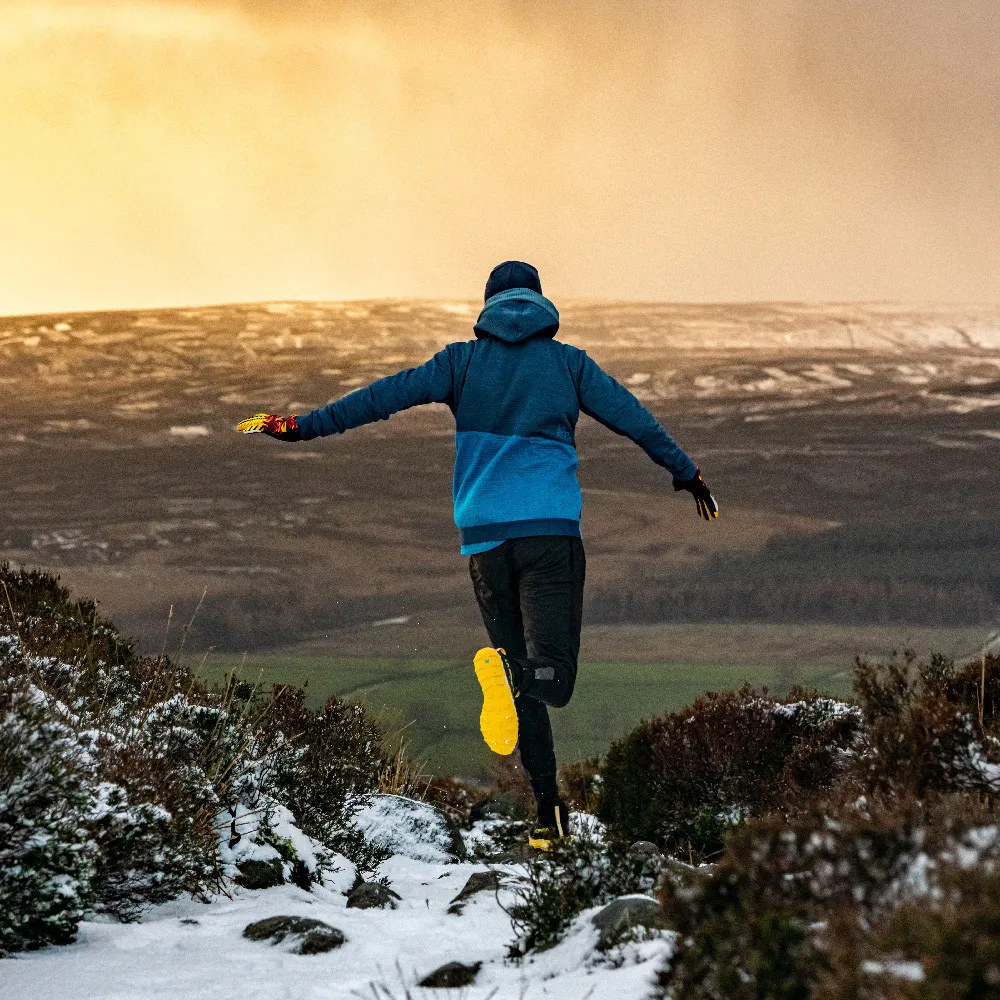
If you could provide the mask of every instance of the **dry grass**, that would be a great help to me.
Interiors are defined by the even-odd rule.
[[[398,747],[394,755],[385,762],[378,775],[378,792],[385,794],[391,794],[404,796],[422,801],[426,800],[432,777],[425,769],[423,762],[412,759],[408,754],[409,742],[401,738]]]

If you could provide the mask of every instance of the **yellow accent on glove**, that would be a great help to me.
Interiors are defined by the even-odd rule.
[[[297,424],[297,417],[263,413],[259,413],[237,424],[237,430],[246,433],[263,433],[283,441],[297,441],[301,439],[301,434]]]
[[[707,520],[719,517],[719,510],[714,498],[710,498],[710,502],[702,498],[696,498],[697,509],[700,516]]]
[[[270,422],[274,420],[274,415],[265,413],[259,413],[242,421],[237,425],[236,429],[243,433],[264,433]]]

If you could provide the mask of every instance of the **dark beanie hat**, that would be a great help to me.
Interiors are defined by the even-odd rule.
[[[496,266],[492,271],[486,284],[484,299],[487,300],[497,293],[514,288],[528,288],[542,295],[541,285],[537,270],[532,265],[518,261],[507,261]]]

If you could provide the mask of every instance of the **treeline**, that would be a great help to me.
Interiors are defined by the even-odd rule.
[[[882,580],[871,581],[849,578],[820,578],[810,581],[760,578],[753,580],[726,580],[664,581],[638,586],[593,587],[586,602],[586,621],[595,624],[644,623],[690,623],[760,621],[786,623],[812,621],[836,624],[880,625],[973,626],[1000,622],[1000,604],[983,588],[973,584],[946,586],[916,581]]]
[[[770,621],[775,622],[819,621],[839,624],[964,626],[1000,623],[1000,522],[992,520],[861,522],[814,535],[777,539],[755,554],[716,556],[703,568],[680,575],[663,575],[653,559],[627,582],[589,589],[587,608],[588,621],[595,623]]]

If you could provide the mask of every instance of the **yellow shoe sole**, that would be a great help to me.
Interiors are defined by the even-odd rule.
[[[493,752],[502,755],[509,755],[516,747],[518,736],[518,723],[514,699],[499,652],[492,648],[484,648],[477,653],[474,660],[475,672],[483,694],[483,705],[480,718],[480,727],[484,740]]]

